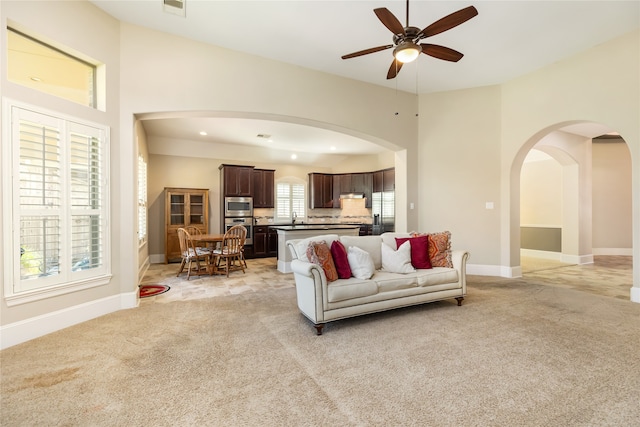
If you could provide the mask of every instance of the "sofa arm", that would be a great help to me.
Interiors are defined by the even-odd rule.
[[[324,313],[323,308],[326,297],[326,288],[327,286],[326,277],[321,267],[312,263],[295,259],[291,261],[291,268],[294,275],[296,290],[298,307],[303,314],[316,324],[324,322]]]
[[[466,264],[468,259],[470,255],[468,251],[464,250],[452,250],[452,263],[454,268],[458,271],[459,281],[461,286],[463,290],[463,295],[466,295]]]

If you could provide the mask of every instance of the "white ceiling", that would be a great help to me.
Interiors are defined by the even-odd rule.
[[[409,4],[409,25],[421,28],[464,7],[474,5],[479,12],[478,16],[450,30],[427,39],[429,43],[440,44],[462,52],[465,56],[457,64],[422,55],[413,63],[405,65],[396,79],[386,81],[386,73],[392,61],[392,49],[346,60],[341,59],[342,55],[368,48],[392,43],[392,34],[375,16],[373,9],[386,6],[405,26],[406,22],[406,2],[402,0],[371,1],[367,0],[338,1],[332,0],[246,1],[186,0],[186,18],[163,12],[162,0],[120,1],[90,0],[96,5],[119,20],[248,53],[387,87],[414,93],[425,93],[499,84],[520,76],[637,29],[640,25],[640,1],[496,1],[472,0],[463,2],[411,0]],[[251,135],[268,132],[265,121],[251,121],[242,126],[219,117],[217,125],[209,127],[209,139],[248,145],[262,143]],[[193,141],[194,123],[164,119],[145,122],[145,128],[150,135],[163,135]],[[287,145],[287,133],[298,134],[301,129],[289,124],[274,125],[272,134],[284,150],[300,149],[299,138],[293,146]],[[359,152],[377,152],[379,148],[360,140],[354,148]],[[355,140],[336,141],[336,135],[328,135],[339,147],[349,147]],[[305,144],[310,147],[323,147],[327,145]],[[222,134],[214,135],[214,129],[221,129]],[[246,130],[246,135],[239,135],[239,129]]]

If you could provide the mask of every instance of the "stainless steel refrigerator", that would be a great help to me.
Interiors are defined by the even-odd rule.
[[[392,191],[387,191],[385,192],[376,192],[372,194],[372,212],[373,218],[372,235],[381,234],[385,232],[395,231],[395,193]]]

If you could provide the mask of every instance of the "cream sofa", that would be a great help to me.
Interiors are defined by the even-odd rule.
[[[291,265],[295,280],[298,306],[303,315],[312,321],[319,336],[327,322],[391,309],[447,299],[456,298],[459,307],[466,294],[466,263],[469,255],[468,251],[456,250],[450,252],[453,268],[437,267],[430,269],[418,269],[410,273],[391,273],[382,269],[382,242],[396,250],[396,237],[409,237],[408,233],[385,233],[380,236],[340,236],[333,234],[322,235],[309,238],[288,241],[287,245],[293,257]],[[340,240],[345,247],[355,246],[369,253],[375,267],[375,272],[369,280],[358,279],[354,277],[328,282],[322,267],[309,261],[305,252],[309,242],[325,241],[329,247],[334,240]]]

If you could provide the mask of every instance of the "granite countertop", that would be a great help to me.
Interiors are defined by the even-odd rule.
[[[274,229],[286,231],[305,230],[320,230],[343,229],[348,229],[359,228],[359,225],[335,224],[321,224],[306,224],[284,225],[269,225],[269,227]]]

